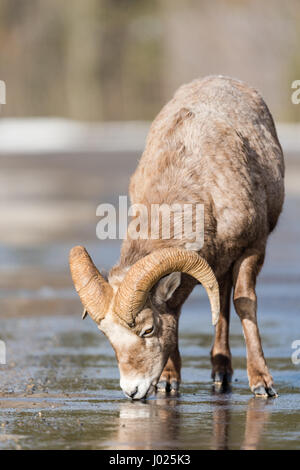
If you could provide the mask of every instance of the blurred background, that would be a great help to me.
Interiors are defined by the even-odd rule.
[[[261,91],[276,121],[281,141],[289,157],[298,153],[299,137],[300,105],[292,104],[292,82],[300,78],[300,2],[295,0],[284,3],[279,0],[197,0],[75,0],[63,2],[56,0],[2,0],[0,6],[0,79],[6,82],[6,104],[1,106],[0,125],[0,157],[1,161],[0,190],[2,204],[0,241],[8,246],[28,245],[73,239],[78,241],[95,240],[95,209],[100,202],[115,202],[119,194],[126,194],[129,178],[143,149],[150,122],[182,83],[210,74],[225,74],[244,80]],[[297,192],[298,182],[293,171],[288,174],[289,189]]]
[[[92,121],[151,120],[161,107],[172,95],[178,86],[195,78],[209,74],[227,74],[247,81],[262,92],[277,121],[299,121],[300,114],[299,107],[291,106],[290,93],[290,84],[300,73],[300,5],[298,0],[283,2],[279,0],[215,0],[71,0],[2,0],[0,7],[0,55],[1,79],[6,81],[8,89],[5,115],[21,117],[36,116],[62,116],[66,118]]]
[[[260,314],[266,354],[270,360],[276,383],[286,398],[277,405],[261,445],[258,431],[255,446],[276,447],[297,447],[300,434],[299,369],[290,362],[291,342],[299,337],[300,281],[300,104],[292,104],[292,83],[300,78],[300,0],[147,0],[0,0],[0,79],[6,82],[6,104],[0,108],[0,337],[7,345],[8,366],[0,366],[0,396],[30,396],[31,391],[49,392],[50,406],[63,406],[64,413],[45,412],[51,428],[41,429],[31,417],[31,403],[15,405],[17,411],[25,408],[26,413],[10,415],[11,403],[0,401],[0,408],[6,408],[7,432],[31,436],[26,445],[47,448],[47,433],[51,429],[52,446],[96,447],[94,431],[100,429],[93,407],[103,410],[106,424],[101,430],[119,429],[118,418],[113,428],[110,414],[119,415],[118,401],[122,399],[112,350],[89,320],[80,324],[81,305],[72,287],[68,267],[68,252],[72,245],[84,243],[99,267],[108,269],[118,260],[120,241],[99,241],[96,236],[96,207],[103,202],[117,204],[119,195],[126,195],[130,177],[142,153],[150,123],[180,84],[211,74],[224,74],[244,80],[261,91],[274,117],[286,160],[286,202],[278,227],[270,240],[265,266],[259,280]],[[186,305],[181,326],[181,341],[184,360],[184,396],[180,416],[184,423],[182,428],[177,415],[171,414],[170,436],[153,433],[141,446],[167,445],[183,448],[193,441],[193,447],[199,448],[199,428],[203,428],[203,447],[212,446],[207,440],[214,428],[211,413],[215,398],[208,398],[210,387],[209,349],[212,337],[207,300],[197,288]],[[234,397],[240,408],[233,408],[243,422],[249,396],[245,366],[245,352],[239,320],[233,315],[233,344],[234,366],[238,380]],[[90,434],[78,434],[72,419],[75,408],[78,412]],[[135,419],[134,427],[147,408],[132,408],[124,414]],[[0,434],[0,447],[15,446],[20,442]],[[157,414],[155,408],[144,428],[157,430]],[[231,445],[239,447],[242,433],[236,431]],[[231,404],[225,400],[213,410],[228,410]],[[185,435],[175,439],[171,432],[175,425]],[[100,444],[106,447],[128,437],[123,430],[112,444]],[[85,400],[80,403],[74,394],[84,390]],[[58,438],[55,430],[60,419],[62,425]],[[283,321],[283,313],[288,315],[289,322]],[[253,415],[252,403],[247,411]]]

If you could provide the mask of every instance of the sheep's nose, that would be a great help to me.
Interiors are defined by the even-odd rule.
[[[151,386],[148,381],[144,379],[144,377],[143,376],[142,380],[135,380],[134,382],[129,380],[126,380],[126,377],[122,377],[120,381],[120,385],[126,397],[132,400],[137,400],[144,399],[146,396],[151,387]]]
[[[136,394],[138,390],[138,387],[135,387],[134,391],[132,391],[129,395],[132,400]]]

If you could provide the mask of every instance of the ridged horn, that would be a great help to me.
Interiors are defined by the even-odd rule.
[[[162,277],[173,272],[181,272],[191,275],[201,283],[207,292],[210,301],[213,326],[218,322],[220,308],[219,289],[217,280],[211,268],[204,258],[200,257],[196,252],[177,248],[164,248],[156,251],[146,256],[138,261],[130,268],[118,290],[116,296],[114,306],[115,313],[125,321],[129,326],[133,326],[137,315],[144,305],[150,290]]]
[[[98,324],[104,317],[108,309],[113,293],[113,289],[98,271],[89,255],[84,247],[80,246],[76,246],[71,249],[69,257],[70,270],[75,288],[85,309],[93,320]]]

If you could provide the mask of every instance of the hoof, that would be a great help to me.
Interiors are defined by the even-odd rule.
[[[229,393],[231,392],[231,384],[232,374],[228,372],[216,372],[213,376],[213,386],[212,388],[213,392],[218,394]]]
[[[253,392],[256,397],[263,397],[267,398],[270,397],[274,398],[279,396],[278,395],[275,389],[271,386],[272,387],[267,387],[260,385],[259,386],[253,387],[252,390]]]
[[[169,390],[169,385],[167,381],[163,380],[163,381],[158,382],[156,386],[157,391],[160,392],[168,392]]]
[[[216,372],[213,377],[213,381],[215,385],[220,385],[225,386],[231,383],[232,378],[232,374],[231,374],[227,372]]]
[[[267,387],[267,392],[269,397],[278,397],[278,393],[276,391],[273,387],[269,387],[268,389]]]
[[[160,380],[156,386],[157,393],[158,392],[168,393],[171,392],[178,392],[179,390],[180,383],[178,381],[174,380],[170,383],[168,381],[164,380],[161,381]]]
[[[180,385],[178,381],[172,381],[170,385],[170,391],[178,392],[179,391],[179,387]]]

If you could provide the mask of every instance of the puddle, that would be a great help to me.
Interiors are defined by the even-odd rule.
[[[254,399],[249,390],[246,369],[246,355],[241,326],[236,314],[232,312],[231,335],[231,348],[235,373],[231,391],[225,394],[219,394],[211,388],[209,353],[213,337],[208,300],[204,292],[198,287],[184,307],[180,323],[180,348],[183,364],[180,395],[156,395],[144,402],[129,402],[120,390],[118,369],[112,348],[89,318],[82,322],[80,303],[72,287],[67,265],[68,253],[71,245],[88,240],[86,245],[98,266],[109,268],[119,257],[119,242],[99,242],[85,237],[95,229],[96,219],[90,220],[86,227],[77,223],[70,224],[60,239],[55,231],[45,243],[34,245],[8,244],[0,246],[0,314],[1,322],[0,339],[6,342],[7,365],[0,365],[0,449],[242,449],[298,449],[300,444],[300,365],[292,364],[292,342],[300,339],[300,245],[300,199],[288,197],[279,225],[270,239],[265,266],[258,280],[258,316],[265,354],[279,394],[278,399]],[[88,201],[93,191],[95,206],[99,201],[95,173],[99,166],[93,156],[90,172],[91,186],[85,172],[82,181],[82,164],[78,161],[78,173],[70,188],[69,198],[73,199],[78,182]],[[55,206],[59,197],[57,191],[65,194],[65,178],[55,186]],[[53,182],[59,158],[53,162],[49,157],[47,165],[53,165]],[[12,170],[18,172],[20,168],[9,159]],[[121,182],[127,187],[128,180],[125,172]],[[65,161],[65,170],[71,165]],[[116,195],[115,187],[110,189]],[[35,236],[41,236],[37,229]]]
[[[220,395],[211,388],[209,354],[212,338],[212,331],[205,297],[199,296],[187,304],[181,320],[180,347],[183,359],[183,382],[179,396],[158,394],[143,402],[130,402],[123,395],[119,387],[118,370],[112,349],[104,336],[95,327],[90,319],[81,322],[79,314],[67,316],[50,316],[2,319],[2,337],[6,338],[8,364],[0,367],[0,448],[47,449],[223,449],[255,448],[262,449],[288,448],[293,449],[299,448],[300,422],[300,380],[299,367],[291,364],[291,344],[295,336],[295,330],[299,325],[299,316],[293,311],[289,311],[289,324],[285,327],[282,318],[283,301],[277,303],[277,310],[271,313],[267,308],[261,315],[261,329],[263,333],[266,354],[280,396],[276,399],[254,399],[249,392],[245,367],[245,349],[239,321],[233,316],[231,331],[231,344],[235,373],[231,391]],[[262,307],[267,306],[270,299],[262,297],[261,301]]]

